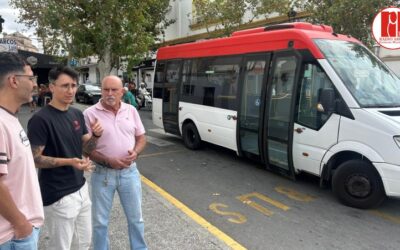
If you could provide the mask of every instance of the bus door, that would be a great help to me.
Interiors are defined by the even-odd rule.
[[[181,60],[175,60],[171,61],[168,61],[166,65],[165,78],[165,83],[163,87],[162,104],[162,112],[163,124],[165,132],[173,134],[180,135],[178,117],[179,89],[181,64]]]
[[[263,109],[264,101],[262,101],[262,94],[266,85],[265,83],[267,80],[266,74],[271,55],[264,53],[265,54],[251,55],[246,56],[244,62],[242,69],[242,76],[241,81],[243,84],[241,85],[240,98],[238,130],[237,135],[240,154],[252,159],[260,161],[262,153],[260,151],[262,143],[262,129],[263,117],[261,114]]]
[[[296,98],[296,92],[299,75],[301,60],[300,54],[294,51],[279,52],[274,54],[273,58],[271,75],[269,75],[265,106],[264,138],[263,143],[264,157],[267,168],[277,171],[283,174],[294,178],[294,174],[291,148],[293,135],[293,117]]]
[[[316,175],[320,175],[320,167],[322,160],[328,149],[337,143],[340,121],[340,117],[339,113],[328,109],[325,105],[326,99],[324,93],[331,92],[335,98],[335,102],[344,104],[340,96],[336,92],[333,84],[327,75],[316,61],[308,63],[303,63],[303,70],[302,70],[299,85],[299,95],[294,126],[293,147],[293,162],[296,169],[308,172]]]

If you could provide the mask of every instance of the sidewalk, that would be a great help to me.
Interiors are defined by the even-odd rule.
[[[177,208],[167,201],[159,194],[142,182],[143,196],[143,213],[145,224],[145,236],[149,249],[154,250],[169,249],[180,250],[184,250],[188,249],[193,250],[205,250],[230,249],[230,248],[202,227],[193,221]],[[109,233],[111,245],[111,249],[116,250],[122,250],[129,249],[129,245],[127,231],[127,226],[124,213],[117,194],[116,194],[110,219],[110,224]],[[48,249],[48,232],[45,227],[42,228],[39,246],[39,249]]]
[[[227,245],[194,221],[183,212],[173,205],[157,192],[151,188],[142,181],[142,187],[143,199],[142,204],[145,227],[145,237],[149,250],[198,250],[213,250],[230,249]],[[127,231],[127,224],[123,210],[119,200],[118,194],[116,194],[110,218],[109,233],[112,250],[129,250],[129,245]],[[29,107],[25,105],[21,107],[18,116],[25,130],[27,122],[32,115],[29,111]],[[46,227],[42,227],[40,236],[39,249],[48,250],[48,232]],[[86,179],[90,184],[90,174],[86,174]]]

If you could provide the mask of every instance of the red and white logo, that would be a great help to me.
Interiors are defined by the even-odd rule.
[[[373,22],[372,26],[372,30],[373,36],[378,44],[388,49],[400,49],[400,8],[390,7],[385,9],[384,9],[377,14]]]
[[[75,131],[79,130],[81,126],[80,125],[79,121],[78,120],[74,120],[73,123],[73,124]]]

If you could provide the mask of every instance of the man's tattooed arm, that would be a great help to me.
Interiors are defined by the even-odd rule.
[[[96,148],[98,137],[92,136],[91,135],[90,139],[89,139],[84,142],[83,149],[83,155],[86,156],[90,156],[91,154]]]
[[[32,152],[36,168],[55,168],[60,166],[69,165],[70,165],[70,159],[56,158],[42,155],[45,146],[32,146]]]

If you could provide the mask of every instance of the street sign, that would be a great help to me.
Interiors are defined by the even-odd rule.
[[[0,52],[12,52],[17,53],[17,43],[15,39],[12,39],[0,38]]]

